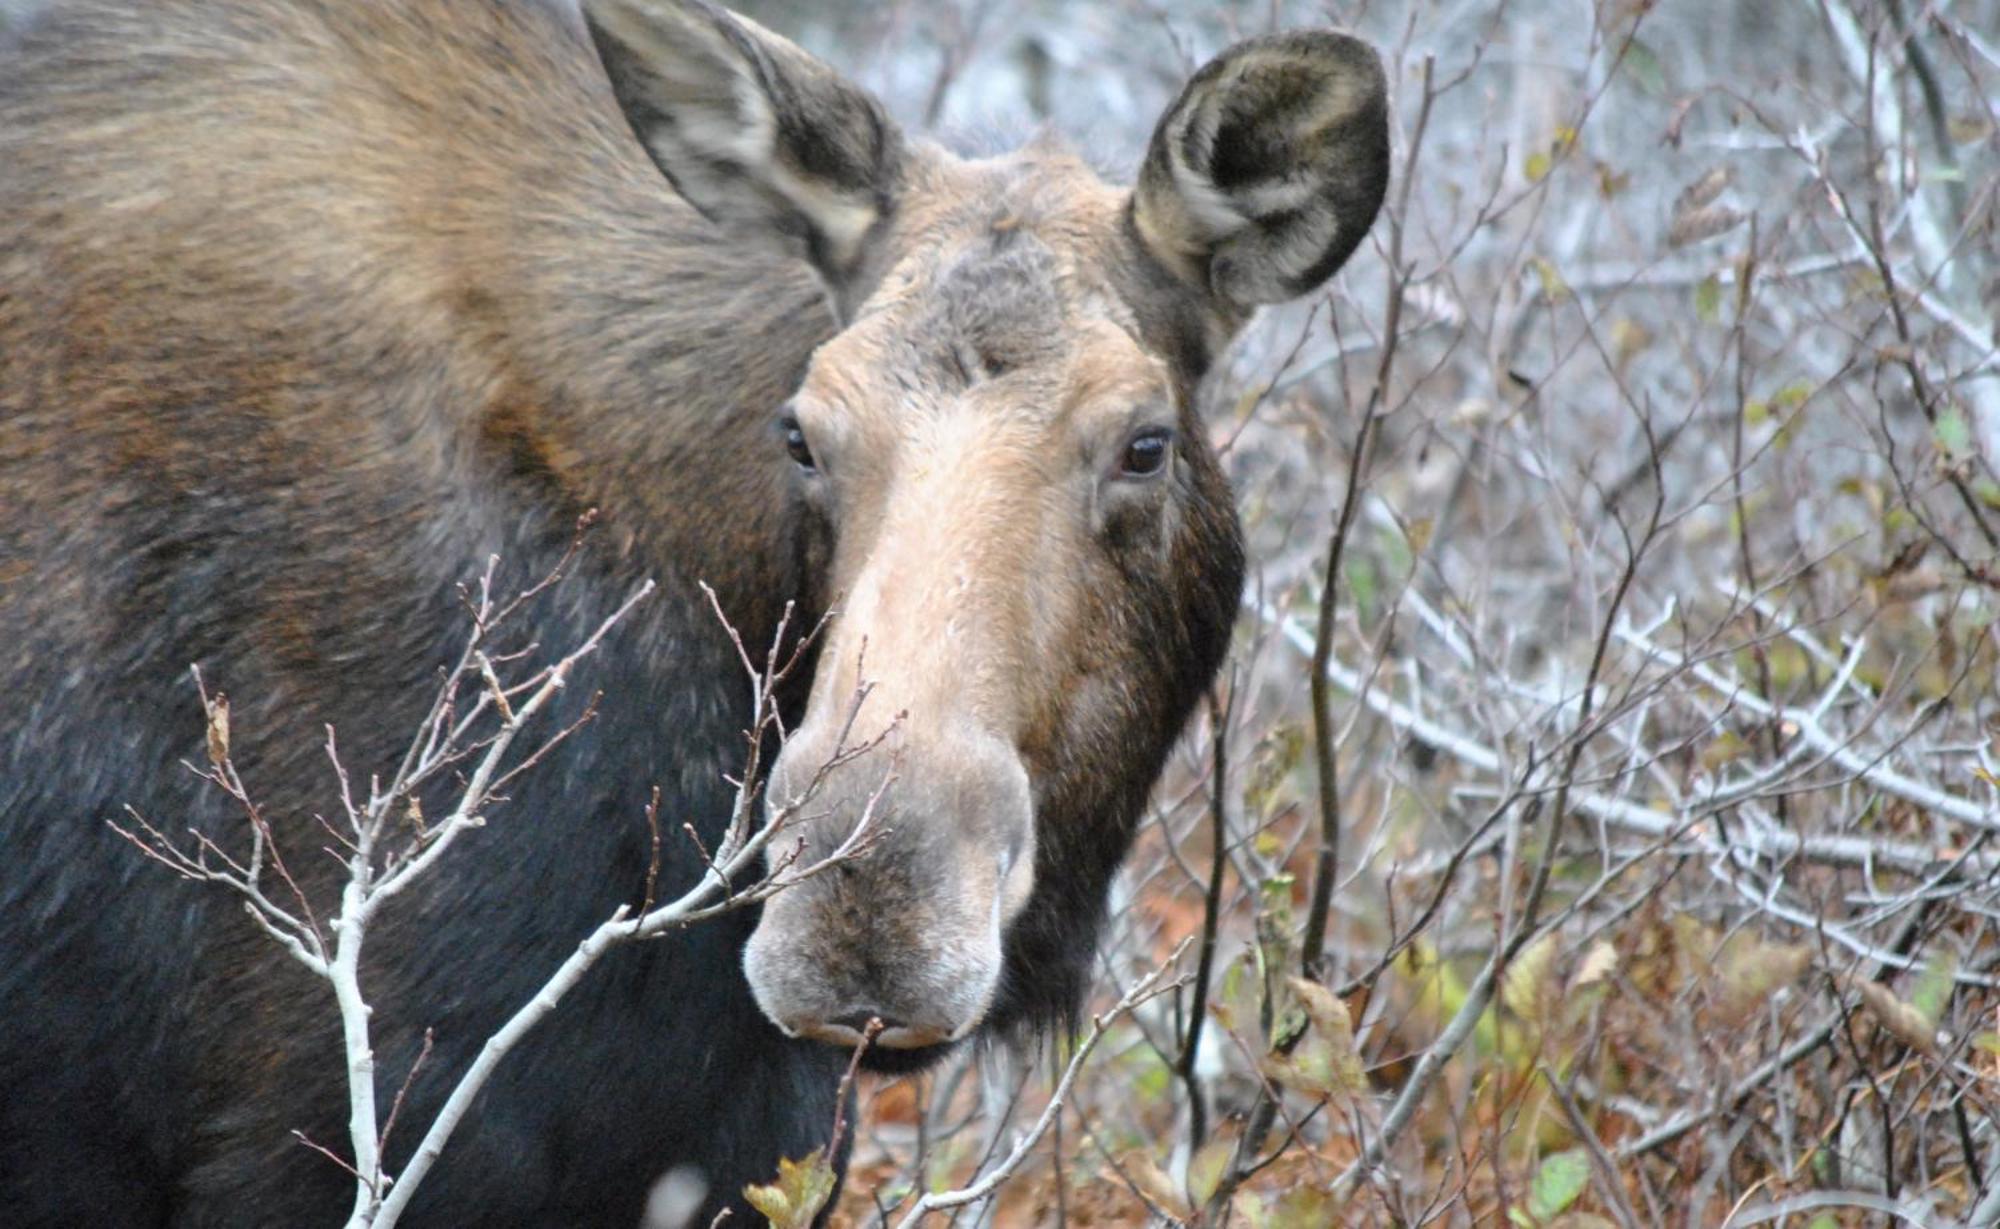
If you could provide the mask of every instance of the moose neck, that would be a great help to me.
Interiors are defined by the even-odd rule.
[[[684,589],[707,582],[746,638],[766,636],[790,598],[816,605],[809,583],[813,568],[772,424],[814,350],[836,328],[827,295],[805,265],[731,243],[692,210],[635,150],[582,150],[562,166],[524,173],[539,200],[512,202],[476,230],[498,238],[491,248],[468,252],[453,307],[486,343],[498,376],[474,429],[474,449],[493,459],[538,507],[555,510],[548,532],[559,533],[588,508],[600,511],[602,536],[620,565]]]

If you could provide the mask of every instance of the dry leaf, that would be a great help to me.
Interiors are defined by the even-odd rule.
[[[1593,984],[1606,978],[1617,969],[1618,959],[1616,950],[1609,941],[1600,939],[1586,953],[1572,981],[1573,987],[1579,989]]]
[[[1927,1055],[1935,1055],[1938,1051],[1936,1032],[1918,1009],[1900,1000],[1885,986],[1875,981],[1849,977],[1849,985],[1859,996],[1868,1013],[1884,1028],[1898,1039]]]
[[[781,1157],[777,1181],[767,1185],[749,1185],[744,1188],[744,1197],[777,1229],[808,1229],[833,1193],[837,1184],[837,1176],[821,1149],[815,1149],[798,1162]]]
[[[1142,1151],[1135,1151],[1125,1157],[1121,1166],[1125,1174],[1144,1197],[1177,1219],[1184,1220],[1191,1218],[1194,1212],[1187,1198],[1151,1156]]]
[[[227,695],[218,691],[207,705],[207,754],[212,765],[218,770],[222,769],[230,754],[230,707]]]
[[[1666,240],[1670,247],[1681,247],[1715,237],[1732,229],[1742,222],[1744,215],[1737,210],[1724,206],[1713,206],[1675,213],[1671,221]]]
[[[1755,1009],[1777,991],[1795,982],[1810,966],[1812,949],[1805,944],[1769,944],[1740,933],[1727,942],[1715,958],[1715,969],[1720,985],[1718,1006],[1726,1016],[1739,1017]]]
[[[1675,200],[1673,210],[1676,215],[1705,207],[1713,203],[1732,180],[1734,173],[1726,166],[1716,166],[1685,187]]]

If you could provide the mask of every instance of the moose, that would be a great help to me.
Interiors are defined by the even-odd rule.
[[[1112,186],[1050,137],[1001,157],[965,157],[901,130],[871,96],[781,36],[695,0],[66,0],[0,43],[0,970],[0,1221],[11,1226],[306,1226],[345,1215],[352,1179],[294,1136],[339,1141],[345,1079],[325,986],[297,969],[226,893],[175,881],[109,825],[126,808],[226,836],[232,813],[184,764],[201,760],[204,715],[189,665],[234,697],[234,758],[317,900],[338,890],[311,819],[333,787],[323,730],[363,769],[399,755],[462,631],[459,585],[488,556],[525,578],[547,573],[587,508],[600,512],[567,575],[527,609],[538,641],[574,641],[644,577],[660,588],[603,647],[596,715],[382,924],[366,971],[385,1098],[434,1036],[404,1113],[429,1115],[477,1048],[592,925],[645,890],[647,793],[707,840],[727,818],[751,695],[733,644],[699,587],[760,652],[785,622],[821,625],[766,781],[774,794],[827,759],[860,681],[896,769],[868,851],[751,909],[612,953],[499,1070],[404,1219],[423,1226],[633,1226],[660,1174],[683,1168],[705,1181],[704,1225],[785,1159],[827,1144],[849,1050],[880,1020],[868,1064],[910,1070],[975,1036],[1059,1027],[1078,1010],[1107,892],[1168,751],[1226,654],[1245,565],[1229,489],[1196,415],[1198,383],[1253,309],[1317,289],[1353,254],[1378,212],[1388,173],[1386,80],[1369,46],[1329,30],[1254,36],[1199,69],[1159,121],[1133,187]],[[832,773],[796,837],[806,856],[841,845],[879,779],[858,765]],[[660,877],[684,888],[702,871],[694,842],[668,840]]]

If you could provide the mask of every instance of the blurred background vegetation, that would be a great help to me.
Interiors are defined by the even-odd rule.
[[[1153,121],[1191,70],[1238,36],[1329,23],[1377,42],[1395,90],[1396,183],[1375,234],[1327,295],[1267,314],[1240,339],[1207,391],[1210,431],[1235,480],[1257,564],[1233,662],[1161,790],[1102,950],[1102,1009],[1178,949],[1177,988],[1110,1022],[1043,1133],[1032,1130],[1072,1051],[1062,1038],[992,1048],[931,1077],[870,1083],[838,1224],[897,1223],[913,1194],[965,1186],[1033,1138],[995,1197],[956,1210],[963,1224],[1927,1224],[1998,1212],[2000,756],[2000,359],[1995,337],[2000,2],[1785,0],[1764,4],[1429,0],[1331,4],[1073,0],[842,3],[754,0],[740,7],[856,75],[907,124],[963,149],[999,148],[1047,124],[1117,177],[1134,170]],[[1316,725],[1309,681],[1322,627],[1329,687]],[[1313,899],[1330,871],[1322,938]]]

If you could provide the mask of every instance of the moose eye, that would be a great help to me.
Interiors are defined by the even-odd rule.
[[[1127,441],[1119,463],[1119,476],[1140,478],[1155,476],[1164,470],[1169,455],[1173,433],[1169,428],[1151,427],[1137,432]]]
[[[780,417],[778,425],[780,433],[789,456],[802,470],[811,471],[816,470],[816,463],[802,427],[794,415],[787,413]]]

